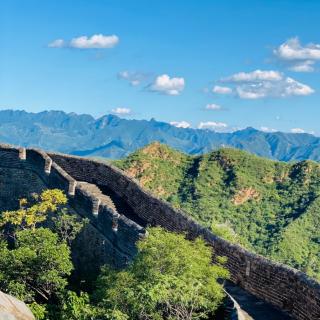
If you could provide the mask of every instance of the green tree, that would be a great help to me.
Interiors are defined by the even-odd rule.
[[[112,309],[104,309],[93,305],[90,301],[89,294],[81,292],[79,296],[74,291],[67,291],[64,297],[62,306],[61,311],[61,320],[129,320],[129,318],[119,310]]]
[[[239,243],[239,240],[237,235],[229,224],[225,223],[224,224],[220,224],[213,222],[211,226],[211,229],[214,234],[232,243]]]
[[[95,312],[94,308],[90,304],[89,298],[89,294],[81,292],[79,296],[74,292],[68,290],[64,296],[61,313],[61,320],[87,320],[95,318]]]
[[[56,189],[42,191],[41,195],[34,194],[32,199],[28,201],[28,199],[24,198],[19,200],[20,206],[19,210],[8,211],[2,212],[0,218],[0,227],[10,224],[16,227],[16,229],[35,229],[37,225],[43,222],[47,219],[48,213],[53,212],[57,212],[61,205],[65,205],[67,203],[67,199],[65,195],[62,190]]]
[[[60,311],[65,293],[65,289],[68,284],[68,278],[73,268],[70,253],[70,245],[85,223],[74,215],[68,214],[66,206],[67,198],[60,189],[44,190],[40,195],[35,194],[29,199],[20,199],[20,206],[18,210],[3,212],[0,217],[0,289],[13,295],[25,301],[30,307],[37,319],[57,319],[57,315]],[[43,227],[50,226],[52,230]],[[84,297],[79,297],[80,301]]]
[[[99,302],[99,306],[108,310],[118,310],[132,319],[175,319],[179,320],[206,319],[208,315],[216,310],[224,296],[222,285],[218,283],[217,279],[224,279],[228,277],[228,272],[219,264],[212,264],[212,248],[207,246],[203,240],[199,238],[193,241],[186,240],[184,235],[167,232],[160,228],[150,228],[148,237],[138,242],[138,253],[132,264],[126,270],[118,271],[105,267],[98,279],[98,287],[94,298]]]
[[[246,246],[247,242],[236,233],[229,222],[223,223],[221,223],[213,222],[211,226],[211,230],[215,235],[220,237],[232,243],[241,245]]]
[[[61,240],[66,241],[69,246],[70,246],[72,242],[83,228],[85,224],[87,224],[89,220],[87,219],[80,219],[78,216],[70,214],[67,212],[66,208],[63,208],[56,216],[52,217],[53,223],[54,221],[54,228],[53,226],[54,231],[58,234]]]
[[[64,289],[67,284],[67,276],[69,276],[73,267],[70,257],[70,250],[66,243],[60,242],[57,235],[48,229],[42,228],[31,230],[23,230],[17,232],[17,241],[14,249],[10,250],[3,240],[0,245],[0,285],[1,289],[29,303],[40,301],[48,302],[53,295]]]

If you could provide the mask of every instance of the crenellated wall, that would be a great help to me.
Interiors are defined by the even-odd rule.
[[[68,197],[70,209],[85,218],[89,219],[90,223],[82,232],[74,244],[73,257],[75,264],[81,273],[97,272],[99,267],[107,262],[119,266],[124,266],[136,252],[135,242],[146,234],[142,227],[118,213],[110,200],[97,188],[85,183],[77,181],[64,170],[45,153],[40,150],[17,148],[6,145],[0,145],[0,211],[18,208],[18,199],[28,196],[33,193],[38,193],[47,188],[58,188],[64,190]]]
[[[83,272],[90,270],[92,264],[97,267],[106,262],[112,263],[117,266],[123,266],[136,254],[135,242],[146,235],[145,226],[149,225],[153,226],[159,225],[169,230],[179,232],[186,232],[191,239],[201,235],[212,247],[215,254],[228,257],[227,266],[231,274],[232,281],[258,297],[289,313],[293,318],[301,320],[320,320],[320,284],[296,270],[251,253],[237,245],[233,245],[214,235],[181,212],[174,209],[167,203],[157,198],[139,186],[138,182],[130,178],[118,169],[100,162],[78,157],[56,154],[47,154],[39,150],[18,148],[0,145],[0,209],[7,208],[14,208],[17,203],[7,198],[16,199],[34,192],[38,192],[46,188],[59,188],[64,190],[68,196],[70,206],[80,215],[89,219],[90,223],[76,243],[76,255],[74,259]]]
[[[301,272],[281,264],[275,263],[261,256],[251,253],[237,245],[233,245],[222,239],[215,236],[207,229],[196,223],[182,212],[175,210],[167,203],[159,199],[139,186],[138,182],[127,176],[120,170],[112,166],[100,162],[82,158],[56,154],[51,154],[52,159],[76,179],[89,182],[96,185],[103,190],[111,189],[115,193],[134,211],[133,217],[139,220],[144,225],[159,225],[169,230],[179,232],[186,232],[192,238],[201,236],[213,247],[215,254],[228,257],[227,266],[231,274],[232,281],[254,295],[289,313],[293,318],[301,320],[320,320],[320,284]]]

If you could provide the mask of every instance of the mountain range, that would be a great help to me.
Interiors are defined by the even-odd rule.
[[[310,134],[300,134],[277,132],[264,132],[251,128],[228,133],[223,133],[206,130],[187,128],[178,128],[167,123],[154,120],[132,120],[120,118],[114,115],[106,115],[97,119],[87,114],[66,113],[61,111],[46,111],[38,113],[29,113],[25,111],[13,110],[1,110],[0,115],[0,142],[30,147],[38,147],[46,150],[62,152],[77,155],[93,157],[104,157],[112,159],[123,158],[136,150],[154,141],[164,143],[180,151],[193,155],[203,154],[222,147],[231,147],[247,151],[254,154],[272,159],[285,161],[311,159],[316,161],[320,160],[320,139]]]

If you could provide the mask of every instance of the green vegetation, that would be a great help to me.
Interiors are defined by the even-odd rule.
[[[62,191],[55,189],[43,191],[40,195],[35,195],[30,199],[20,199],[20,206],[18,210],[2,212],[0,218],[0,289],[11,294],[24,301],[28,304],[38,319],[51,319],[50,308],[56,305],[66,289],[71,272],[73,268],[70,255],[70,243],[83,226],[84,221],[79,221],[68,215],[64,207],[68,201]],[[43,226],[52,224],[58,234]]]
[[[206,246],[202,239],[197,239],[193,242],[185,240],[184,236],[168,232],[158,228],[149,229],[149,237],[138,244],[138,255],[130,266],[124,271],[113,271],[108,268],[104,268],[98,280],[98,286],[96,294],[101,302],[100,305],[107,309],[115,308],[129,319],[182,319],[186,320],[197,319],[205,319],[216,310],[224,295],[222,285],[218,284],[217,279],[223,279],[229,277],[227,272],[220,264],[212,265],[212,248]]]
[[[223,267],[224,257],[216,257],[217,263],[212,265],[212,248],[208,247],[202,239],[191,241],[185,239],[184,235],[174,234],[158,228],[148,228],[149,236],[138,243],[138,253],[132,263],[124,270],[115,270],[108,266],[103,267],[92,292],[80,292],[79,283],[73,283],[71,275],[73,268],[70,245],[86,222],[67,213],[67,199],[61,190],[45,190],[41,195],[35,195],[30,199],[20,199],[20,209],[1,213],[0,218],[0,290],[13,295],[27,303],[38,320],[135,320],[150,319],[159,320],[163,319],[178,320],[208,319],[221,303],[225,294],[219,281],[228,278],[228,272]]]
[[[72,264],[70,260],[70,251],[66,244],[59,241],[57,235],[53,233],[48,229],[42,228],[34,230],[25,230],[17,232],[17,241],[14,248],[10,250],[3,241],[0,246],[0,277],[1,289],[21,299],[35,307],[39,308],[37,301],[44,301],[41,304],[44,311],[46,302],[52,300],[54,296],[66,287],[67,283],[67,276],[71,274]]]
[[[225,148],[200,156],[193,157],[171,149],[158,143],[154,143],[122,160],[115,161],[114,164],[139,180],[142,185],[160,197],[172,203],[174,207],[179,208],[189,214],[202,224],[208,227],[213,227],[213,231],[234,242],[238,242],[251,250],[304,271],[315,278],[320,280],[320,168],[319,164],[311,161],[304,161],[297,163],[286,163],[269,160],[255,156],[239,150]]]

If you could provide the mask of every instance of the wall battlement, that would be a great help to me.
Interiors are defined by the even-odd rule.
[[[159,199],[141,187],[138,182],[124,174],[121,170],[101,162],[88,159],[60,154],[47,154],[42,151],[32,149],[14,148],[10,146],[0,145],[0,180],[3,172],[9,171],[7,180],[11,182],[13,191],[2,195],[0,187],[0,198],[8,195],[24,195],[19,185],[23,184],[23,172],[31,178],[30,172],[41,180],[39,183],[33,175],[29,188],[29,192],[37,192],[36,188],[46,187],[63,189],[68,195],[70,205],[80,215],[89,218],[91,224],[101,235],[103,240],[95,242],[91,249],[95,251],[94,259],[103,257],[100,262],[111,262],[119,266],[123,265],[136,254],[135,242],[146,235],[145,226],[161,226],[168,230],[187,233],[190,238],[202,236],[213,249],[215,254],[228,257],[227,267],[230,272],[232,281],[254,295],[289,313],[293,318],[301,320],[320,320],[320,284],[299,271],[271,261],[261,256],[251,253],[237,245],[233,245],[214,235],[207,229],[201,226],[182,212],[174,209],[166,202]],[[103,247],[102,252],[94,247],[98,245]],[[9,170],[17,170],[14,175]],[[88,246],[87,242],[81,245]]]
[[[33,149],[16,148],[6,145],[0,145],[0,168],[2,168],[2,172],[0,172],[0,179],[7,181],[0,192],[0,198],[10,197],[10,201],[5,201],[6,205],[1,207],[1,200],[0,203],[0,209],[13,209],[17,207],[18,199],[29,195],[32,193],[38,193],[47,188],[58,188],[63,190],[69,198],[68,202],[71,208],[82,217],[89,219],[92,230],[88,236],[92,237],[93,229],[96,229],[94,239],[98,234],[101,239],[95,239],[96,243],[92,243],[90,250],[99,252],[94,245],[100,245],[101,263],[111,262],[117,266],[122,266],[126,264],[136,252],[135,242],[139,239],[145,236],[145,230],[136,223],[121,215],[116,210],[111,199],[104,195],[97,187],[81,181],[77,181],[56,163],[44,151]],[[5,190],[10,190],[10,192],[5,192]]]

